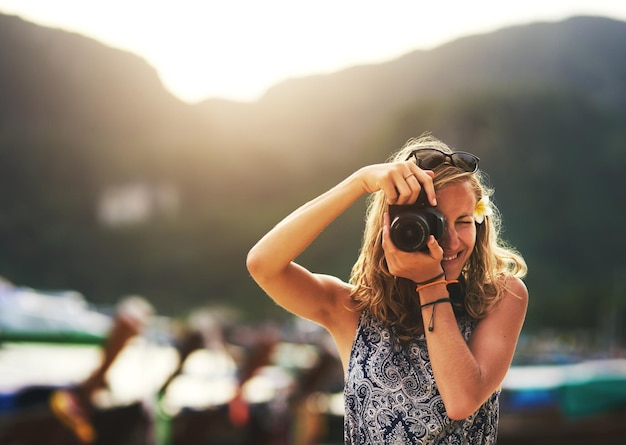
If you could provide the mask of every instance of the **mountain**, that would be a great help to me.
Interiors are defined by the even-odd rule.
[[[626,68],[621,55],[626,33],[623,22],[601,18],[577,17],[558,23],[540,23],[504,29],[496,32],[459,39],[430,51],[416,51],[389,63],[354,67],[334,74],[289,80],[270,89],[255,106],[253,125],[266,129],[265,134],[271,143],[281,146],[295,134],[316,140],[310,145],[317,145],[321,138],[331,147],[360,146],[363,129],[387,119],[389,115],[418,101],[452,99],[460,95],[543,88],[569,89],[583,93],[597,102],[624,111],[626,94],[621,85],[626,75]],[[209,100],[204,106],[217,114],[223,104]]]
[[[18,283],[43,288],[69,288],[81,291],[94,302],[109,303],[128,293],[140,293],[151,299],[162,313],[180,313],[202,304],[231,303],[258,315],[279,313],[249,279],[243,263],[248,247],[284,215],[365,163],[380,162],[411,137],[428,130],[456,148],[477,153],[494,186],[496,202],[504,216],[504,237],[523,252],[531,267],[528,282],[532,299],[528,326],[600,327],[607,312],[622,313],[619,278],[626,267],[619,253],[626,247],[620,223],[622,192],[626,184],[621,172],[626,162],[626,61],[621,55],[626,36],[626,23],[599,17],[577,17],[555,23],[537,23],[459,39],[429,51],[416,51],[387,63],[357,66],[332,74],[287,80],[272,87],[258,102],[247,104],[212,99],[196,105],[183,104],[164,89],[155,71],[140,58],[75,34],[32,25],[16,17],[0,15],[0,201],[0,274]],[[312,268],[346,277],[359,246],[364,205],[357,205],[330,227],[300,260]],[[135,202],[124,225],[103,218],[103,206],[114,218],[119,205]],[[589,299],[597,302],[590,312]]]

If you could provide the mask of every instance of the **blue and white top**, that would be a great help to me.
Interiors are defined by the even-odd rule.
[[[429,444],[496,444],[499,409],[499,391],[495,392],[474,414],[463,420],[453,420],[448,417],[434,378],[424,335],[418,336],[409,343],[401,344],[394,332],[387,324],[375,318],[369,311],[365,310],[361,316],[350,358],[344,389],[345,407],[344,436],[345,444],[382,444],[386,445]],[[467,316],[460,316],[458,325],[467,342],[476,324],[475,320]]]

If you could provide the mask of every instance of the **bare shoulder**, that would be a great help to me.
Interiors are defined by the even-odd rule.
[[[491,320],[491,323],[501,324],[502,323],[511,327],[519,325],[520,329],[525,318],[528,305],[528,301],[529,297],[527,288],[523,281],[517,277],[510,276],[506,277],[502,277],[504,288],[504,293],[494,308],[483,321]]]
[[[528,291],[523,281],[516,277],[509,276],[501,278],[504,289],[504,293],[489,313],[480,321],[481,330],[485,329],[485,326],[514,328],[518,325],[520,329],[525,318],[528,305]]]
[[[503,278],[505,281],[505,291],[504,300],[514,300],[515,304],[527,308],[529,296],[528,290],[524,282],[520,278],[512,276],[512,277]]]
[[[478,322],[470,341],[472,351],[483,360],[491,360],[487,357],[496,357],[505,358],[503,363],[509,364],[514,352],[517,341],[525,320],[528,303],[528,291],[523,281],[516,277],[502,277],[504,288],[504,295],[490,312]]]

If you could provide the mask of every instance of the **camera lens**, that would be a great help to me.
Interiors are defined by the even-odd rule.
[[[390,228],[390,235],[393,243],[401,250],[408,252],[412,252],[423,249],[427,242],[430,231],[428,223],[424,217],[419,212],[403,212],[393,219]]]

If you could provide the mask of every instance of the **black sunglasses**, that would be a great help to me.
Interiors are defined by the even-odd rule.
[[[407,158],[407,161],[413,157],[415,157],[417,165],[421,168],[427,170],[431,170],[445,163],[448,163],[468,173],[474,173],[478,170],[479,158],[471,153],[463,152],[457,152],[447,153],[435,148],[423,148],[412,151]]]

